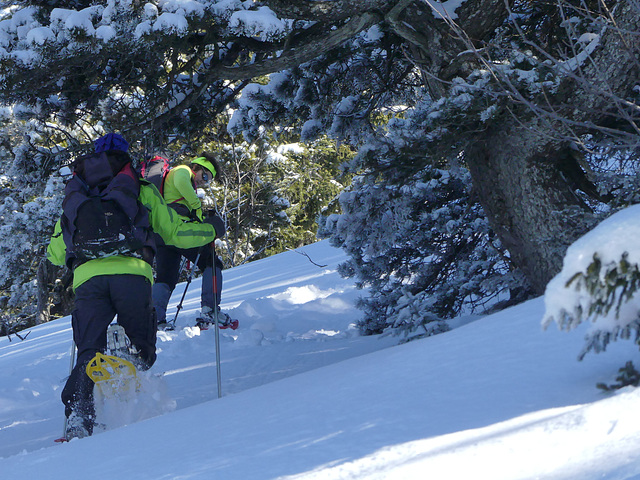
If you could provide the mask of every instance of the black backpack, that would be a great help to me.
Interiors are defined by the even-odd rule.
[[[164,183],[167,175],[171,168],[169,160],[161,156],[154,156],[154,157],[143,162],[140,168],[140,176],[156,186],[161,195],[164,195]]]
[[[147,209],[139,202],[140,182],[137,173],[132,169],[129,156],[122,152],[105,152],[82,157],[76,161],[74,175],[65,188],[65,197],[63,201],[63,213],[61,221],[63,236],[67,250],[66,259],[67,266],[73,268],[89,260],[116,255],[124,255],[142,258],[151,264],[155,250]]]

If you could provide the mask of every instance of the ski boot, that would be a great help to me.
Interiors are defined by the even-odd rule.
[[[215,312],[210,307],[204,306],[196,319],[196,325],[202,330],[206,330],[215,324]],[[218,306],[218,327],[221,329],[230,329],[234,330],[238,328],[239,324],[238,320],[233,319],[227,314],[221,311]]]

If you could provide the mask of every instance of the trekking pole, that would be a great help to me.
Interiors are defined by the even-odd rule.
[[[177,307],[176,313],[172,321],[168,322],[174,327],[179,313],[182,308],[183,302],[185,298],[188,288],[192,280],[193,272],[193,268],[190,268],[188,274],[186,284],[180,301]],[[197,265],[200,257],[200,253],[199,251],[194,264]]]
[[[212,243],[212,273],[213,279],[212,283],[213,287],[214,311],[215,334],[216,354],[217,384],[218,399],[222,397],[221,388],[221,377],[220,354],[219,328],[218,305],[217,290],[218,292],[217,275],[215,261],[216,257],[215,244],[215,239]]]
[[[72,338],[70,353],[70,358],[69,377],[73,370],[75,363],[75,357],[76,347],[75,342]],[[60,443],[67,441],[66,437],[66,433],[68,424],[68,418],[65,412],[65,417],[62,436],[59,438],[54,441]]]
[[[189,261],[188,258],[184,257],[182,257],[180,265],[178,274],[178,278],[181,276],[184,269],[188,264]]]

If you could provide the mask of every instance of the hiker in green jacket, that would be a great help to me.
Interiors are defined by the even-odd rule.
[[[233,327],[232,318],[219,310],[222,285],[222,263],[218,257],[213,258],[213,248],[208,246],[187,249],[168,245],[159,245],[156,257],[156,275],[153,291],[153,302],[160,329],[172,328],[174,326],[166,321],[166,310],[173,291],[179,280],[180,267],[182,256],[195,263],[202,273],[201,309],[196,323],[203,328],[214,322],[214,309],[218,309],[218,321],[221,328]],[[201,202],[197,194],[197,189],[203,187],[212,180],[219,176],[220,168],[215,158],[209,154],[205,154],[194,159],[187,165],[180,165],[169,170],[163,182],[163,193],[165,201],[180,214],[185,221],[189,219],[203,220],[203,212]],[[221,234],[224,230],[224,222],[216,215],[210,215],[204,220],[211,222]],[[216,286],[217,290],[214,297],[213,286],[213,267],[215,261]]]

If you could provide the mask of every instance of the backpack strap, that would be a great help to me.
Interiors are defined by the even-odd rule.
[[[134,169],[130,161],[129,163],[125,164],[123,168],[117,173],[119,174],[123,174],[131,178],[139,185],[140,183],[140,178],[136,171]]]

